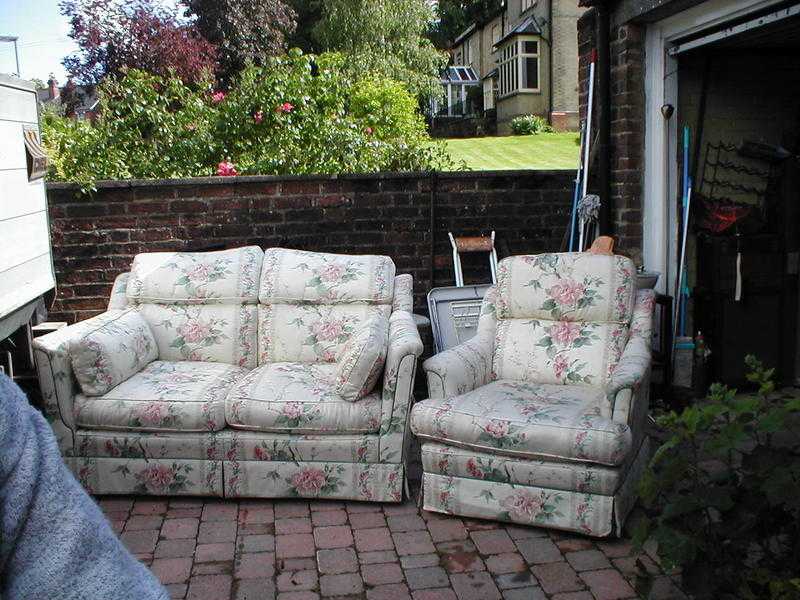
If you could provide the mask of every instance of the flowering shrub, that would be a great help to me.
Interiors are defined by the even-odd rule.
[[[534,135],[540,133],[549,133],[553,132],[553,128],[548,124],[545,118],[537,115],[521,115],[511,120],[511,128],[514,135]]]
[[[295,52],[273,59],[264,67],[246,67],[226,93],[212,88],[209,81],[195,89],[174,78],[167,79],[132,70],[120,79],[110,79],[99,86],[100,116],[94,123],[70,120],[48,111],[42,119],[43,139],[51,159],[51,178],[79,183],[89,189],[100,179],[157,178],[249,174],[330,174],[398,170],[453,169],[453,164],[441,143],[430,139],[416,102],[401,84],[390,81],[352,81],[343,74],[341,56],[326,53],[316,57]]]

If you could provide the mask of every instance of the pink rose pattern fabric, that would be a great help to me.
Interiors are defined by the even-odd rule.
[[[628,455],[632,441],[630,429],[626,424],[610,420],[610,408],[602,391],[580,386],[565,386],[549,384],[537,384],[521,381],[499,380],[462,395],[443,399],[430,399],[417,403],[412,411],[411,430],[420,438],[466,447],[480,452],[531,458],[552,457],[580,462],[590,462],[612,466],[620,465]]]
[[[213,252],[178,253],[170,252],[145,253],[135,256],[127,289],[128,300],[135,304],[256,304],[263,253],[256,245],[236,249]]]
[[[76,396],[74,414],[76,423],[81,427],[133,431],[217,431],[225,428],[224,402],[229,390],[246,374],[246,370],[230,365],[218,363],[177,362],[155,361],[138,373],[106,394],[98,397]]]
[[[84,394],[94,396],[103,395],[138,372],[158,357],[158,351],[155,340],[149,326],[134,309],[104,313],[84,322],[84,333],[69,340],[68,351],[75,376]]]
[[[336,434],[377,433],[380,427],[381,399],[379,393],[371,394],[356,402],[345,401],[335,391],[336,365],[297,363],[270,363],[254,370],[239,382],[226,399],[226,419],[229,426],[234,428],[281,433]]]

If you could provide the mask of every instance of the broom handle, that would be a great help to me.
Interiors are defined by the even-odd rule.
[[[596,50],[593,50],[592,55],[591,62],[589,66],[589,79],[585,141],[583,163],[583,181],[582,186],[581,199],[586,196],[588,183],[589,163],[588,165],[591,140],[591,135],[593,104],[595,64],[596,58]],[[578,251],[583,252],[585,243],[584,220],[580,216],[579,225],[579,242]]]

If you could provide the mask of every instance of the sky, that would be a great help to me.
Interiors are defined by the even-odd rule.
[[[66,18],[60,14],[58,6],[60,0],[0,0],[0,36],[17,36],[21,76],[26,79],[36,78],[47,81],[51,72],[62,85],[67,79],[61,62],[64,56],[76,51],[77,47],[68,35],[69,24]],[[13,44],[0,41],[0,73],[16,73]],[[159,0],[166,6],[175,6],[176,0]]]

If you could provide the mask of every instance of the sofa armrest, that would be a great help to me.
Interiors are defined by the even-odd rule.
[[[446,398],[465,393],[490,382],[492,374],[493,339],[484,333],[479,334],[463,343],[438,354],[430,358],[423,363],[423,367],[427,375],[429,398]]]
[[[639,290],[636,298],[628,341],[610,379],[607,389],[609,400],[614,403],[617,395],[621,390],[630,389],[635,392],[647,378],[651,363],[652,317],[655,300],[655,293],[651,290]]]
[[[388,350],[384,372],[382,399],[382,415],[380,433],[380,461],[385,462],[401,462],[404,448],[404,444],[418,358],[423,353],[423,345],[411,313],[402,309],[392,313],[390,317]]]
[[[116,310],[128,308],[129,304],[128,299],[126,294],[127,284],[131,274],[130,272],[123,272],[115,278],[109,299],[107,310]]]

